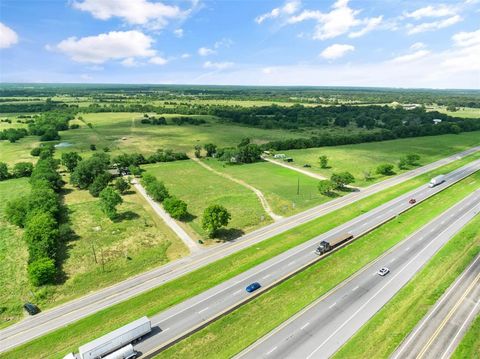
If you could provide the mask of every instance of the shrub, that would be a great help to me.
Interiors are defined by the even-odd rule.
[[[183,201],[175,197],[169,197],[164,200],[163,204],[165,209],[172,217],[176,219],[180,219],[185,218],[188,213],[187,208],[187,204]]]
[[[54,260],[45,257],[36,260],[28,264],[28,275],[31,283],[35,286],[41,286],[41,285],[54,283],[56,275],[56,269],[55,265]]]

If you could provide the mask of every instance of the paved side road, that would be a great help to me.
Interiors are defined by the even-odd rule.
[[[344,224],[260,264],[228,280],[157,315],[151,317],[152,326],[157,328],[156,332],[137,346],[138,350],[150,357],[163,348],[189,335],[197,329],[213,321],[221,315],[241,305],[259,293],[272,287],[292,275],[322,258],[314,254],[314,250],[322,240],[331,239],[350,232],[355,238],[377,227],[413,206],[408,201],[413,197],[419,203],[443,189],[442,185],[432,188],[425,185],[418,189],[390,201]],[[480,160],[467,169],[463,169],[447,174],[445,185],[450,184],[480,169]],[[251,283],[257,281],[263,286],[253,294],[246,293],[245,287]],[[477,201],[480,196],[479,190]]]
[[[216,247],[197,252],[150,271],[145,272],[113,285],[51,309],[32,317],[27,317],[23,320],[6,328],[0,330],[0,352],[7,350],[94,313],[170,281],[224,257],[324,215],[417,176],[476,152],[480,151],[480,145],[470,149],[386,180],[368,187],[359,192],[353,192],[293,216],[283,219],[229,242]]]
[[[431,257],[480,211],[480,189],[435,219],[337,287],[255,343],[237,356],[237,358],[329,358],[403,287],[428,261]],[[383,267],[388,267],[391,272],[383,277],[376,272]]]
[[[479,254],[469,266],[450,287],[443,295],[392,355],[391,359],[415,358],[444,359],[448,358],[452,355],[465,333],[476,316],[480,311],[480,256]]]

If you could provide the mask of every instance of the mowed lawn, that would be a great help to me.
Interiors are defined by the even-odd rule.
[[[6,221],[4,212],[7,200],[15,198],[29,192],[30,186],[27,179],[24,178],[20,179],[13,179],[5,181],[0,181],[0,289],[0,327],[7,325],[12,321],[23,315],[22,309],[22,305],[25,300],[32,300],[28,290],[28,281],[26,277],[26,268],[28,253],[22,237],[22,231],[15,226],[11,225]]]
[[[80,191],[66,186],[64,201],[68,208],[70,223],[73,235],[60,251],[63,258],[61,279],[58,284],[37,288],[30,286],[27,278],[26,267],[28,258],[27,247],[22,238],[22,230],[7,223],[3,214],[6,202],[29,191],[28,179],[15,179],[0,182],[0,285],[3,289],[0,294],[0,321],[12,322],[23,316],[22,305],[25,301],[35,302],[43,310],[66,301],[112,284],[144,271],[161,265],[188,254],[188,250],[170,229],[153,212],[140,195],[133,191],[123,197],[124,203],[119,206],[119,220],[114,222],[108,219],[99,208],[98,199],[94,198],[86,191]]]
[[[251,164],[231,165],[225,163],[214,159],[204,159],[204,162],[218,171],[225,173],[243,181],[258,189],[263,193],[274,213],[284,216],[289,216],[327,201],[332,198],[320,194],[318,191],[318,184],[319,180],[280,166],[267,162],[259,162]]]
[[[226,239],[238,236],[243,232],[247,232],[270,223],[271,219],[264,210],[257,196],[250,190],[241,185],[212,172],[191,160],[166,163],[162,163],[142,166],[145,170],[164,182],[170,192],[187,203],[189,212],[193,218],[187,224],[198,234],[203,238],[207,235],[201,227],[201,220],[204,209],[211,204],[219,204],[227,208],[232,217],[227,230],[221,236]]]
[[[458,108],[457,111],[448,111],[445,106],[441,106],[443,107],[435,107],[430,109],[430,108],[427,110],[437,111],[454,117],[467,118],[471,118],[480,119],[480,108],[476,108],[462,107]]]
[[[376,166],[387,162],[396,166],[394,170],[397,174],[405,171],[400,171],[397,166],[399,159],[407,154],[415,153],[421,156],[420,164],[424,165],[480,144],[480,132],[467,132],[456,135],[447,135],[420,137],[351,145],[283,151],[278,153],[284,153],[294,159],[293,165],[300,167],[307,163],[313,166],[309,170],[328,176],[335,172],[348,171],[352,173],[356,179],[355,185],[364,186],[386,179],[388,177],[375,174]],[[325,154],[329,159],[330,168],[324,169],[320,168],[318,157]],[[366,182],[364,173],[369,170],[373,176],[372,180]]]

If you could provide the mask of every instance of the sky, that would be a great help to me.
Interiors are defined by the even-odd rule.
[[[480,0],[437,1],[381,0],[291,0],[283,1],[261,0],[179,0],[175,1],[137,0],[1,0],[0,5],[0,82],[188,84],[338,86],[352,86],[480,89]]]

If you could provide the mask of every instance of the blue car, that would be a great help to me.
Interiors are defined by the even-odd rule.
[[[262,286],[257,282],[255,282],[246,287],[246,291],[250,293],[260,288]]]

